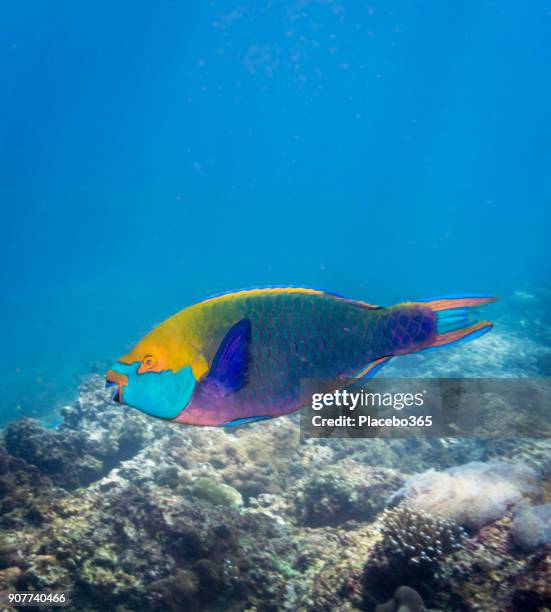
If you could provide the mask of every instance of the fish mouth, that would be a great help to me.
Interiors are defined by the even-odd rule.
[[[107,380],[105,386],[105,388],[111,390],[112,394],[111,400],[116,402],[120,402],[120,397],[119,386],[117,383]]]
[[[113,370],[108,370],[106,377],[106,383],[105,388],[112,390],[112,401],[114,401],[123,404],[123,386],[128,385],[128,377],[125,375],[117,372]]]

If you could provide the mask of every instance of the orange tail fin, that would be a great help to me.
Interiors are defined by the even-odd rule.
[[[451,344],[470,341],[483,335],[492,329],[493,325],[490,321],[484,320],[478,321],[471,318],[476,312],[476,308],[494,301],[498,298],[487,296],[449,296],[427,300],[416,300],[424,306],[431,308],[436,314],[436,338],[432,345],[425,350],[429,350]]]

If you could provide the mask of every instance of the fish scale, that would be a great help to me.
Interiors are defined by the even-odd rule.
[[[224,425],[287,414],[300,408],[304,400],[301,396],[301,381],[308,379],[334,380],[372,375],[392,357],[446,345],[480,336],[491,328],[491,323],[471,321],[469,317],[475,308],[494,299],[487,296],[462,296],[404,303],[389,307],[378,307],[319,290],[303,288],[271,288],[240,291],[208,299],[181,311],[154,329],[110,370],[107,380],[119,386],[119,399],[153,415],[183,423],[202,425]]]

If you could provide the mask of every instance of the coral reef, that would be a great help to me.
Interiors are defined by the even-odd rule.
[[[466,532],[452,521],[433,516],[425,512],[412,510],[405,505],[381,512],[379,519],[381,524],[380,530],[382,537],[371,550],[365,566],[364,579],[369,603],[374,604],[373,599],[389,594],[401,584],[413,582],[420,585],[422,592],[444,578],[446,568],[453,564],[453,556],[463,548]]]
[[[521,500],[523,495],[535,492],[537,488],[538,477],[535,471],[524,464],[501,461],[488,462],[472,462],[440,472],[433,469],[410,478],[394,498],[402,499],[404,504],[414,511],[426,512],[436,516],[451,520],[456,523],[475,530],[502,517],[509,508]]]
[[[394,567],[413,566],[422,570],[431,569],[438,565],[441,558],[451,554],[461,548],[462,540],[467,536],[464,530],[451,521],[433,516],[424,512],[414,511],[406,507],[398,507],[391,510],[386,510],[381,514],[383,541],[379,544],[389,564]]]
[[[46,519],[46,515],[44,511],[50,503],[63,500],[65,496],[63,491],[54,487],[50,478],[40,472],[38,468],[27,463],[24,459],[0,452],[0,528],[7,529],[23,528],[29,525],[38,526],[42,525]]]
[[[23,420],[8,425],[0,443],[0,593],[16,590],[69,590],[69,612],[164,610],[293,610],[305,612],[405,609],[512,611],[550,607],[549,550],[545,543],[521,550],[520,542],[530,543],[526,521],[519,505],[514,519],[511,508],[523,497],[532,496],[532,513],[544,521],[539,508],[551,501],[551,488],[544,482],[535,494],[531,465],[546,452],[540,441],[518,441],[523,461],[497,468],[510,453],[514,440],[502,446],[468,440],[335,440],[301,441],[296,416],[231,430],[174,426],[109,403],[101,377],[94,376],[82,387],[75,403],[62,409],[63,421],[57,428],[45,429],[37,421]],[[423,478],[412,477],[412,472],[431,466],[438,469]],[[475,456],[481,465],[448,469]],[[391,497],[400,504],[390,510],[385,504]],[[459,525],[470,526],[471,537],[465,537]],[[491,498],[492,513],[485,507],[484,496]],[[488,485],[503,480],[495,491]],[[477,511],[466,511],[467,502]]]
[[[535,506],[525,503],[520,505],[515,510],[515,514],[513,522],[511,526],[511,535],[513,542],[523,549],[529,551],[534,549],[541,545],[551,543],[551,503]]]
[[[72,489],[89,484],[108,471],[102,465],[87,437],[83,432],[71,431],[63,432],[55,430],[44,430],[39,422],[28,419],[23,419],[9,425],[5,434],[5,447],[12,456],[21,458],[40,469],[41,473],[47,475],[59,485],[68,489]]]
[[[243,499],[239,491],[227,484],[220,484],[208,478],[202,477],[195,481],[191,489],[191,494],[197,497],[208,501],[216,505],[220,505],[230,507],[238,507],[243,505]]]
[[[292,491],[298,521],[302,524],[314,527],[329,525],[339,525],[349,520],[366,521],[372,520],[384,507],[386,499],[404,483],[403,477],[397,471],[383,468],[369,468],[359,463],[345,459],[339,463],[340,470],[335,470],[333,466],[323,467],[301,481]]]

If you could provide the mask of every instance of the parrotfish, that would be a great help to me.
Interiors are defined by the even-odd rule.
[[[113,399],[153,416],[183,424],[218,426],[230,426],[289,414],[302,407],[301,381],[308,379],[352,380],[372,376],[393,357],[467,341],[481,336],[492,328],[492,322],[471,320],[474,309],[496,299],[487,295],[453,296],[406,302],[388,307],[376,306],[321,290],[295,287],[268,287],[236,291],[204,300],[180,311],[153,329],[128,353],[119,359],[107,373],[107,385],[114,390]]]

